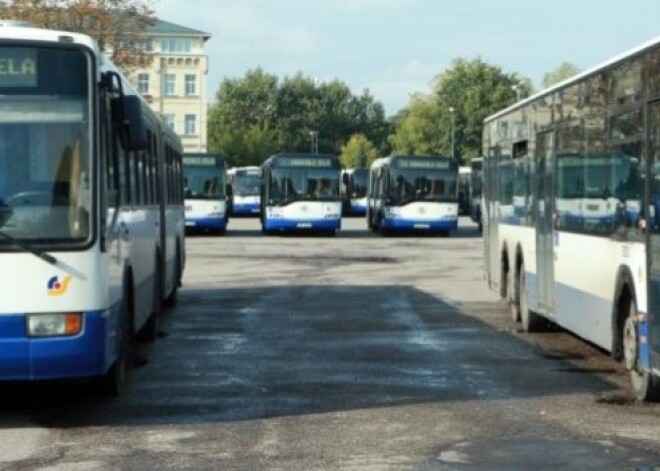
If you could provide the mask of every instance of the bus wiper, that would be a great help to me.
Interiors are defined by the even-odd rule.
[[[297,200],[298,199],[297,195],[293,194],[291,194],[282,199],[278,205],[279,206],[285,206]]]
[[[55,257],[42,250],[36,248],[29,244],[24,241],[18,239],[0,230],[0,237],[3,239],[8,241],[12,244],[34,255],[48,263],[52,265],[56,265],[58,261]]]

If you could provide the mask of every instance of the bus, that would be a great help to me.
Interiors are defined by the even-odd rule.
[[[263,232],[267,234],[277,231],[304,230],[332,234],[336,234],[341,228],[342,203],[339,192],[341,168],[338,156],[326,154],[280,153],[270,157],[261,165],[262,183],[261,197],[262,205],[260,217]]]
[[[458,181],[458,207],[459,215],[463,216],[465,215],[469,215],[470,207],[469,194],[471,170],[471,166],[459,166]]]
[[[138,95],[126,79],[102,54],[91,37],[74,33],[3,24],[0,29],[0,131],[0,267],[0,286],[4,286],[0,306],[0,381],[20,381],[89,378],[102,394],[118,394],[124,381],[135,335],[153,341],[162,304],[174,304],[185,264],[184,219],[181,178],[181,141]]]
[[[396,155],[377,159],[370,167],[369,184],[367,199],[367,217],[368,227],[374,232],[386,233],[396,231],[400,232],[419,230],[437,232],[445,235],[458,228],[458,195],[457,191],[458,173],[458,165],[455,159],[438,155]]]
[[[607,351],[628,370],[634,394],[641,401],[659,400],[660,395],[660,228],[657,221],[660,150],[660,41],[659,37],[486,118],[483,135],[484,194],[483,225],[488,283],[511,307],[511,315],[528,332],[539,330],[550,321]]]
[[[260,170],[258,166],[247,166],[243,167],[235,167],[228,170],[228,181],[231,188],[230,209],[232,216],[258,216],[260,212],[260,208],[261,204],[260,199],[261,181]]]
[[[470,175],[469,196],[469,214],[472,221],[478,224],[479,231],[482,231],[482,219],[481,215],[482,199],[483,173],[483,159],[480,157],[474,157],[470,163],[471,171]]]
[[[343,170],[342,175],[342,186],[343,214],[347,216],[366,216],[366,202],[367,186],[369,170],[365,168],[352,168]]]
[[[185,153],[183,157],[185,220],[186,229],[190,232],[199,231],[216,233],[223,235],[226,231],[229,214],[227,208],[227,200],[226,165],[225,160],[221,155],[206,153]]]

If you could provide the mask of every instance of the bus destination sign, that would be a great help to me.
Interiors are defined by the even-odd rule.
[[[37,87],[37,54],[35,49],[29,48],[12,48],[0,47],[0,87]]]
[[[443,159],[427,158],[421,159],[407,158],[397,159],[396,167],[404,169],[435,169],[446,170],[451,168],[451,159]]]
[[[184,165],[197,166],[216,166],[216,157],[185,157],[184,155],[183,160]]]
[[[288,167],[315,167],[332,168],[332,160],[328,158],[316,158],[294,157],[290,157],[279,160],[282,165]]]

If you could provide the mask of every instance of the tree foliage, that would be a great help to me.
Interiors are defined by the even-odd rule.
[[[155,22],[154,12],[150,7],[153,0],[9,0],[0,3],[0,18],[26,21],[35,26],[87,34],[97,41],[102,52],[106,53],[117,66],[128,72],[138,66],[143,66],[151,62],[151,57],[144,49],[144,31]]]
[[[310,132],[317,132],[319,152],[339,154],[346,141],[355,133],[360,133],[381,149],[387,150],[387,138],[390,128],[386,120],[383,106],[366,91],[358,96],[353,95],[349,87],[339,80],[319,84],[315,80],[300,73],[281,79],[258,68],[249,71],[241,78],[223,80],[216,94],[216,102],[209,111],[209,149],[226,156],[231,165],[258,164],[274,152],[281,151],[309,152],[311,148]],[[251,142],[254,138],[259,142]]]
[[[580,69],[572,63],[564,62],[552,71],[545,73],[543,76],[541,85],[543,89],[548,88],[569,78],[579,73]]]
[[[363,134],[358,133],[351,136],[347,142],[342,147],[340,158],[343,168],[368,168],[374,160],[375,160],[380,156],[378,151],[371,141]]]
[[[395,130],[390,139],[394,152],[403,154],[416,153],[426,153],[451,155],[453,138],[454,155],[466,164],[473,157],[481,154],[481,145],[483,121],[486,117],[516,102],[519,93],[521,98],[530,94],[532,89],[531,81],[514,73],[505,73],[499,67],[488,64],[478,58],[473,60],[456,59],[449,68],[435,78],[432,92],[429,96],[416,95],[396,121]]]

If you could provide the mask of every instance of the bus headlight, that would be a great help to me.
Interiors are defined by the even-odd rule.
[[[27,316],[27,333],[29,337],[64,336],[70,336],[79,334],[82,329],[82,313],[48,313],[44,314],[31,314]]]

